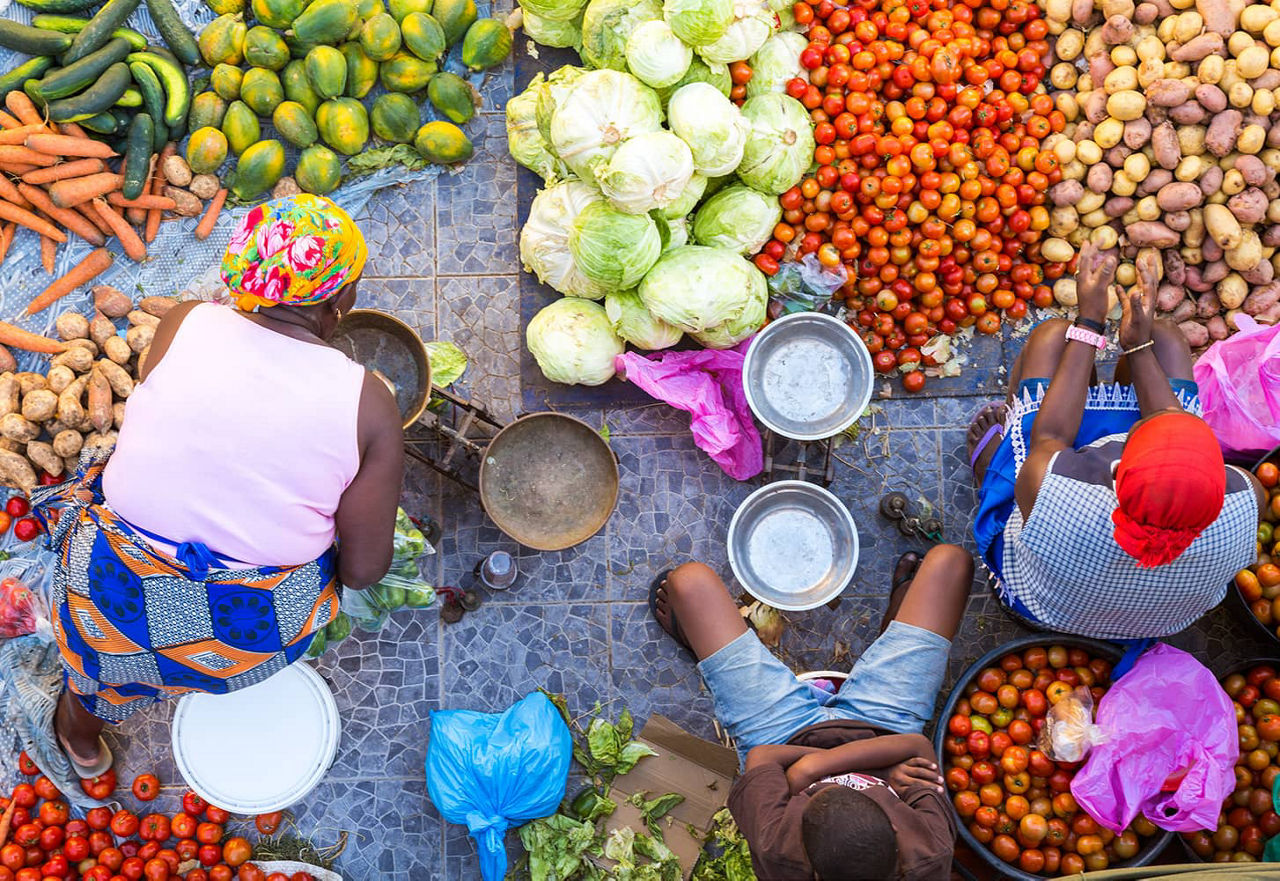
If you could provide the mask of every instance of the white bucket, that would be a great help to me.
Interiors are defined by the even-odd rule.
[[[254,815],[283,809],[301,800],[320,782],[336,756],[341,728],[336,702],[325,681],[308,664],[298,662],[255,685],[225,695],[193,694],[183,697],[176,710],[172,730],[172,743],[177,768],[188,785],[208,802],[236,814]]]

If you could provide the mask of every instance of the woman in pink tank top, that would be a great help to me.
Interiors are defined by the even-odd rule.
[[[157,328],[113,451],[85,457],[76,478],[32,496],[38,508],[60,503],[65,509],[50,537],[62,556],[54,584],[55,629],[67,679],[55,716],[55,731],[77,774],[90,778],[110,767],[112,758],[100,736],[102,727],[171,694],[193,691],[224,693],[261,681],[304,655],[314,635],[338,614],[339,582],[354,590],[372,585],[388,571],[403,464],[402,419],[386,384],[327,344],[344,312],[352,308],[368,248],[350,216],[328,199],[303,195],[267,202],[248,213],[233,235],[222,264],[222,277],[239,308],[184,302],[169,312]]]

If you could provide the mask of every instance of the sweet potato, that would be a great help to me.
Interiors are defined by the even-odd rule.
[[[107,358],[116,363],[122,365],[126,364],[133,353],[126,340],[117,335],[113,335],[104,340],[103,353]]]
[[[88,394],[88,403],[87,410],[91,424],[96,431],[103,432],[111,427],[112,388],[107,378],[96,365],[90,374],[87,388]]]
[[[24,371],[14,374],[19,382],[22,394],[25,395],[33,391],[48,388],[48,383],[46,375],[34,372]]]
[[[126,399],[131,395],[134,388],[134,381],[122,367],[109,359],[100,359],[96,364],[96,368],[106,377],[110,384],[112,390],[116,396],[122,399]]]
[[[1206,198],[1218,192],[1222,185],[1224,177],[1224,173],[1221,167],[1215,164],[1211,166],[1202,172],[1197,183],[1201,191]]]
[[[1181,125],[1195,125],[1205,122],[1209,116],[1206,110],[1196,102],[1189,102],[1168,109],[1168,118]]]
[[[1146,98],[1148,103],[1152,105],[1171,108],[1187,102],[1191,98],[1192,90],[1190,85],[1183,80],[1165,78],[1155,81],[1146,86]]]
[[[43,422],[52,418],[56,412],[57,402],[57,395],[52,391],[46,388],[31,391],[22,398],[21,411],[23,417],[33,422]]]
[[[1206,322],[1205,327],[1210,339],[1214,341],[1226,339],[1229,334],[1229,330],[1225,320],[1222,315],[1215,315]]]
[[[143,297],[139,302],[138,306],[144,312],[158,318],[163,318],[172,308],[178,304],[178,300],[172,297],[157,296]]]
[[[1128,197],[1112,197],[1107,200],[1102,209],[1106,216],[1113,219],[1121,217],[1134,208],[1135,203],[1133,199]]]
[[[1125,232],[1130,244],[1141,247],[1171,248],[1177,246],[1181,239],[1181,235],[1158,221],[1141,221],[1126,227]]]
[[[1210,113],[1219,113],[1227,108],[1227,96],[1216,84],[1202,83],[1196,87],[1194,94],[1197,101]]]
[[[1244,154],[1236,157],[1233,168],[1241,173],[1246,183],[1252,186],[1259,187],[1275,178],[1275,174],[1257,156]]]
[[[11,374],[5,374],[0,377],[0,416],[19,410],[20,402],[20,386],[16,378]]]
[[[1186,266],[1181,254],[1174,250],[1168,250],[1162,253],[1164,264],[1164,278],[1167,283],[1177,286],[1184,285]]]
[[[1201,246],[1202,261],[1208,264],[1212,264],[1222,260],[1224,253],[1224,249],[1211,237],[1207,237]]]
[[[108,285],[96,285],[92,290],[95,308],[108,318],[123,318],[132,308],[132,300],[116,288]]]
[[[1108,18],[1101,32],[1104,43],[1113,46],[1128,43],[1134,36],[1134,24],[1131,17],[1116,13]]]
[[[36,466],[49,475],[56,477],[62,474],[64,467],[62,458],[56,454],[49,443],[38,441],[32,441],[27,444],[25,452],[27,456]]]
[[[1196,311],[1196,304],[1194,299],[1190,297],[1186,297],[1177,305],[1170,316],[1170,320],[1176,324],[1181,324],[1182,322],[1194,319]]]
[[[1171,60],[1181,62],[1194,62],[1202,59],[1209,55],[1220,53],[1225,47],[1223,36],[1217,33],[1203,33],[1184,44],[1170,48],[1169,55]]]
[[[1197,298],[1197,310],[1196,314],[1198,318],[1207,319],[1219,313],[1222,307],[1219,299],[1217,293],[1211,290],[1203,293]]]
[[[1161,168],[1153,168],[1139,185],[1136,194],[1139,198],[1154,194],[1165,185],[1173,180],[1172,170]]]
[[[1072,206],[1079,202],[1084,193],[1083,185],[1079,181],[1073,180],[1064,180],[1052,186],[1049,191],[1050,200],[1057,206]]]
[[[105,339],[112,335],[116,335],[116,329],[113,323],[102,314],[97,314],[90,322],[90,339],[100,347],[104,344]]]
[[[68,340],[88,337],[89,329],[89,322],[84,316],[73,312],[66,312],[58,317],[55,324],[58,335],[63,341]]]
[[[184,157],[174,154],[164,157],[160,169],[165,179],[169,184],[179,187],[187,187],[194,177],[191,170]]]
[[[176,204],[175,213],[181,216],[194,217],[203,213],[204,207],[198,198],[186,190],[173,186],[166,186],[163,191],[163,195],[174,200]],[[170,157],[177,160],[181,157]]]
[[[122,402],[116,401],[112,407],[112,424],[114,428],[118,430],[122,425],[127,406]]]
[[[1270,260],[1261,259],[1250,269],[1241,270],[1241,275],[1250,286],[1258,286],[1270,283],[1275,278],[1275,268]]]
[[[79,377],[60,394],[57,415],[58,421],[70,426],[78,426],[85,417],[85,412],[80,400],[88,383],[88,375],[83,375]]]
[[[130,325],[139,326],[149,326],[156,327],[160,322],[160,318],[140,309],[129,311],[127,318]]]
[[[1086,177],[1086,186],[1091,192],[1103,194],[1107,193],[1113,181],[1114,172],[1111,166],[1104,162],[1099,162],[1090,167]]]
[[[1140,4],[1135,8],[1134,21],[1140,25],[1150,25],[1155,21],[1159,13],[1158,7],[1153,3],[1145,2]]]
[[[53,436],[52,447],[55,453],[64,458],[68,458],[78,456],[83,444],[83,437],[78,431],[71,429],[64,429]]]
[[[52,365],[65,365],[77,373],[87,372],[91,368],[93,361],[93,356],[85,347],[73,345],[66,351],[52,358]]]
[[[27,492],[35,488],[37,484],[37,477],[34,469],[28,460],[24,455],[5,449],[0,449],[0,482]]]
[[[49,390],[56,395],[60,394],[75,378],[74,372],[68,367],[64,365],[55,365],[50,367],[47,376],[49,384]]]
[[[1162,215],[1162,220],[1169,228],[1179,232],[1187,230],[1191,225],[1191,215],[1188,210],[1169,212]]]
[[[1145,146],[1150,140],[1153,131],[1151,123],[1145,119],[1138,119],[1125,122],[1123,142],[1129,149],[1138,150]]]
[[[0,418],[0,434],[6,438],[22,443],[26,443],[39,437],[41,431],[39,426],[34,424],[19,413],[10,413]]]
[[[140,355],[149,347],[154,336],[155,329],[151,326],[141,325],[135,325],[127,330],[125,338],[127,344],[131,351]],[[138,369],[141,372],[141,357]]]
[[[1090,23],[1094,16],[1094,4],[1093,0],[1072,0],[1071,9],[1071,18],[1074,23],[1078,25],[1086,25]]]

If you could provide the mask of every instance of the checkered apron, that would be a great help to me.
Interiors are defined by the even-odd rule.
[[[53,624],[69,689],[95,717],[117,723],[144,706],[173,695],[190,692],[225,693],[258,683],[303,656],[316,632],[336,616],[339,606],[335,554],[332,548],[316,560],[294,567],[217,568],[198,571],[174,556],[158,551],[102,503],[101,474],[110,452],[87,453],[74,480],[33,493],[33,505],[46,520],[49,509],[62,508],[49,540],[61,557],[52,585]]]

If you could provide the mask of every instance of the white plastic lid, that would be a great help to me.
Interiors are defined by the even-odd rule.
[[[171,734],[176,766],[187,784],[207,801],[233,813],[255,814],[281,810],[301,800],[320,782],[336,756],[341,727],[336,703],[326,683],[308,664],[297,662],[258,684],[225,695],[193,694],[182,697],[175,713]]]

